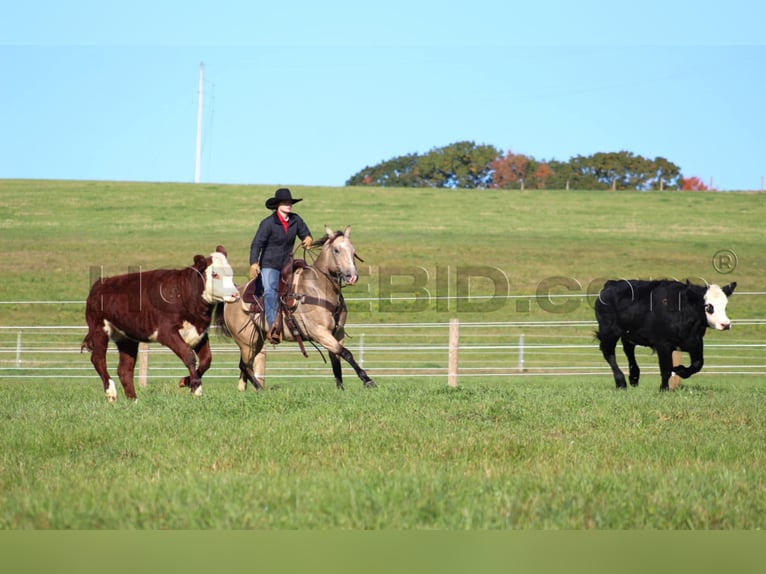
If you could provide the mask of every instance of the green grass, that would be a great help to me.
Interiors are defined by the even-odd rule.
[[[428,273],[424,287],[432,297],[447,291],[437,284],[437,272],[449,270],[453,297],[458,271],[469,266],[499,269],[507,275],[512,294],[533,295],[553,278],[564,277],[579,282],[581,292],[592,291],[608,277],[691,277],[716,282],[738,280],[740,291],[759,290],[766,284],[766,252],[763,239],[764,195],[744,193],[485,191],[297,187],[293,195],[304,198],[298,210],[318,237],[326,224],[335,229],[352,224],[352,238],[366,264],[359,264],[363,280],[347,295],[377,297],[379,292],[412,297],[412,269],[421,268]],[[180,267],[190,263],[195,253],[210,253],[218,243],[226,246],[238,281],[246,279],[250,242],[260,219],[268,213],[262,203],[274,193],[272,187],[177,184],[25,181],[0,180],[0,242],[4,255],[0,300],[85,300],[95,269],[112,276],[132,268]],[[80,306],[33,308],[5,305],[6,324],[77,324],[83,320]],[[390,322],[408,310],[406,303],[396,301],[392,311],[382,314],[378,303],[351,306],[357,322]],[[711,260],[720,249],[730,249],[738,255],[737,271],[729,276],[716,273]],[[458,311],[456,302],[438,310],[434,299],[416,314],[419,321],[446,321]],[[465,319],[515,320],[526,317],[510,304],[492,311],[462,314]],[[737,308],[741,316],[766,315],[766,300],[742,297]],[[474,294],[492,294],[492,283],[476,281]],[[582,304],[569,318],[592,318],[591,309]],[[532,304],[530,318],[548,317],[551,313]],[[554,292],[568,289],[554,281]]]
[[[451,390],[442,377],[386,377],[391,357],[365,353],[366,365],[380,388],[366,392],[346,368],[346,393],[336,392],[328,368],[313,356],[313,367],[323,367],[327,378],[279,378],[264,393],[236,393],[235,375],[206,379],[205,396],[197,400],[176,388],[180,363],[168,374],[158,370],[134,405],[123,399],[109,406],[84,354],[70,359],[79,374],[61,380],[0,377],[0,529],[90,528],[535,529],[597,528],[764,529],[764,377],[717,374],[716,364],[763,364],[762,348],[710,349],[705,369],[676,392],[660,394],[655,358],[646,352],[639,360],[646,371],[640,387],[617,394],[608,376],[472,376],[491,351],[462,352],[460,387]],[[541,285],[583,295],[605,277],[693,277],[740,284],[728,308],[735,330],[708,335],[707,343],[752,342],[763,336],[764,326],[736,325],[738,319],[766,316],[766,271],[763,195],[742,193],[481,191],[297,187],[292,194],[305,199],[298,210],[318,237],[325,223],[336,229],[351,223],[364,277],[345,296],[372,299],[351,303],[351,324],[473,322],[592,320],[594,313],[584,298],[565,310],[542,306],[535,296]],[[227,246],[238,282],[246,278],[249,244],[273,187],[134,183],[22,181],[0,181],[0,245],[3,255],[0,301],[74,301],[47,305],[1,304],[0,325],[84,325],[82,306],[96,267],[109,276],[132,268],[181,267],[220,244]],[[500,269],[508,278],[514,299],[477,310],[433,296],[455,295],[458,276],[470,269]],[[525,334],[527,341],[593,343],[590,329],[561,328]],[[367,345],[446,342],[446,335],[414,329],[399,338],[368,332]],[[516,342],[519,333],[499,326],[482,330],[461,327],[461,343]],[[444,368],[444,355],[402,352],[394,358],[397,365]],[[739,264],[731,275],[717,274],[711,259],[722,248],[736,252]],[[217,353],[210,374],[235,373],[236,358]],[[471,295],[492,294],[493,283],[480,277],[471,282]],[[573,364],[601,364],[599,354],[585,349]],[[32,353],[28,374],[43,373],[45,355]],[[379,295],[424,296],[420,304],[391,300],[381,303]],[[305,365],[297,352],[273,357],[284,364]],[[529,352],[528,368],[545,370],[546,359]],[[13,347],[16,332],[0,333],[1,347]],[[353,329],[352,349],[365,329]]]
[[[763,528],[766,511],[764,444],[766,426],[761,407],[765,393],[760,383],[728,379],[702,383],[660,397],[653,387],[618,394],[588,380],[552,378],[512,382],[467,381],[455,390],[439,383],[403,380],[369,392],[355,386],[341,394],[328,385],[289,383],[263,393],[236,394],[229,385],[208,384],[204,400],[194,400],[167,384],[149,386],[136,404],[123,401],[107,406],[103,398],[74,383],[2,384],[3,448],[1,462],[0,526],[4,528],[315,528],[324,529],[689,528],[696,529]]]

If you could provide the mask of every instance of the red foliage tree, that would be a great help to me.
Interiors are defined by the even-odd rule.
[[[509,188],[519,184],[523,187],[529,161],[527,157],[521,154],[514,154],[510,149],[505,156],[497,158],[490,163],[490,168],[493,172],[491,186],[495,188]]]
[[[526,187],[538,189],[543,189],[547,180],[553,173],[552,169],[547,164],[521,154],[514,154],[510,149],[506,155],[495,159],[490,164],[492,174],[491,187],[505,189],[519,187],[522,191]]]
[[[690,176],[692,177],[682,179],[682,185],[681,187],[682,191],[707,191],[709,188],[703,183],[701,179],[695,176]]]

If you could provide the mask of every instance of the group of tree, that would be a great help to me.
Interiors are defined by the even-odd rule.
[[[697,177],[683,178],[679,167],[663,157],[650,159],[625,151],[596,153],[589,156],[578,155],[566,161],[549,160],[545,161],[510,151],[504,153],[491,145],[478,145],[471,141],[462,141],[431,150],[424,154],[410,154],[393,158],[372,166],[367,166],[349,179],[345,185],[366,185],[390,187],[422,187],[476,189],[496,188],[505,189],[550,189],[673,190],[704,190],[708,188]]]

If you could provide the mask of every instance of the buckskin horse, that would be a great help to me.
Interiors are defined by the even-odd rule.
[[[326,235],[316,241],[314,245],[321,245],[321,251],[312,265],[297,259],[291,268],[292,279],[280,293],[280,311],[275,319],[284,321],[283,340],[298,342],[305,357],[304,341],[319,343],[328,351],[337,388],[343,390],[341,358],[350,365],[367,389],[377,385],[358,364],[349,350],[343,345],[347,310],[341,291],[343,284],[354,285],[359,278],[355,263],[355,249],[350,239],[351,227],[347,226],[344,231],[334,231],[326,226]],[[240,348],[240,374],[238,389],[245,392],[249,381],[258,391],[265,386],[265,345],[268,327],[263,317],[262,307],[255,303],[250,295],[255,280],[238,287],[241,296],[239,302],[227,303],[224,307],[223,318],[218,317],[218,325],[223,334],[232,338]]]

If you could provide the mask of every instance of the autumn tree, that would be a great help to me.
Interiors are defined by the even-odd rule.
[[[510,151],[503,155],[494,146],[476,144],[470,140],[432,149],[424,154],[410,154],[393,158],[372,166],[367,166],[348,180],[345,185],[368,185],[398,187],[419,187],[481,189],[488,187],[499,188],[568,189],[655,190],[678,189],[685,185],[684,189],[704,189],[704,184],[694,178],[683,181],[679,166],[662,157],[646,158],[628,151],[610,152],[598,152],[588,156],[577,155],[566,161],[539,161],[532,157]]]
[[[544,162],[540,162],[531,157],[520,154],[514,154],[510,149],[505,156],[498,157],[489,164],[492,171],[492,182],[491,187],[508,189],[517,187],[522,190],[528,187],[538,189],[544,188],[548,179],[552,173],[551,168]]]
[[[692,177],[682,179],[681,190],[686,191],[707,191],[709,188],[703,183],[701,179],[695,176],[690,176]]]

